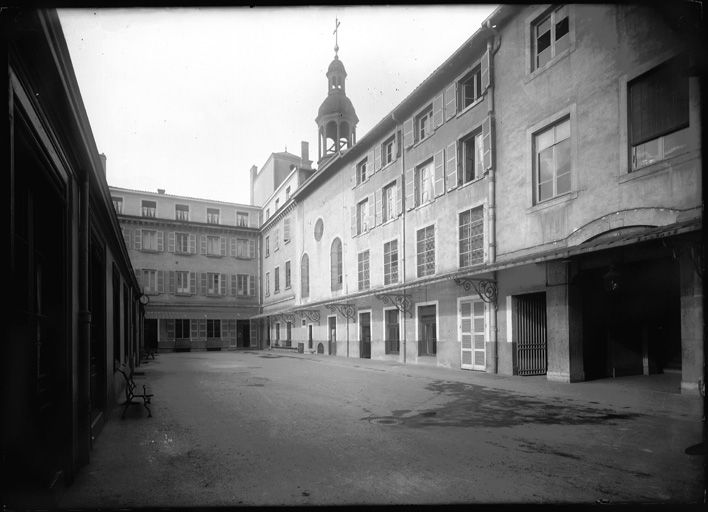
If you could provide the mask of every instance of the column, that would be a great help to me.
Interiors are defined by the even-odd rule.
[[[693,249],[694,257],[698,257],[700,247],[697,242],[693,247],[689,246],[682,247],[679,260],[680,272],[680,300],[682,365],[681,392],[691,394],[699,393],[699,383],[704,380],[703,370],[704,358],[703,335],[703,307],[702,280],[697,271],[691,254]]]

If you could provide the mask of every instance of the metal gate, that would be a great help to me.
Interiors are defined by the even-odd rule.
[[[546,310],[546,297],[544,292],[514,296],[515,337],[517,342],[516,359],[517,375],[544,375],[547,371],[547,333]]]

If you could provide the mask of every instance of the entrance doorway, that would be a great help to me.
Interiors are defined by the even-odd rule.
[[[150,319],[144,318],[144,343],[147,350],[149,351],[151,350],[156,352],[158,347],[158,319]]]
[[[336,355],[336,316],[329,316],[328,319],[328,335],[329,355]]]
[[[426,305],[422,306],[418,306],[418,356],[436,356],[437,348],[437,320],[436,305]]]
[[[514,332],[516,333],[516,375],[545,375],[547,371],[547,330],[546,307],[546,292],[540,292],[513,296],[513,303]]]
[[[371,358],[371,313],[369,312],[359,313],[360,337],[360,358]]]
[[[308,326],[308,348],[311,349],[313,348],[313,326],[314,325],[310,324]]]
[[[236,320],[237,340],[237,348],[244,348],[250,346],[250,322],[247,320]]]
[[[479,370],[486,371],[486,348],[485,344],[486,336],[486,329],[485,306],[484,302],[479,299],[460,299],[458,308],[461,348],[461,368],[466,369]]]

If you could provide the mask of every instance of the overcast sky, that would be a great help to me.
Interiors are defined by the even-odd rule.
[[[151,191],[164,187],[168,193],[247,204],[250,166],[262,167],[270,153],[286,150],[300,156],[300,141],[309,141],[311,160],[317,161],[317,130],[314,118],[327,93],[326,70],[334,56],[334,18],[339,18],[339,55],[347,70],[346,91],[358,114],[357,139],[362,137],[479,28],[495,6],[342,7],[197,9],[137,9],[59,10],[59,14],[82,95],[99,151],[106,154],[109,185]]]

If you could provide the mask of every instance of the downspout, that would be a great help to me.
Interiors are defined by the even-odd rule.
[[[495,166],[497,161],[495,157],[496,145],[494,123],[492,123],[491,166],[488,171],[488,231],[489,235],[488,250],[488,264],[494,264],[496,260],[496,199]],[[491,21],[487,19],[486,27],[493,32],[493,36],[487,41],[487,50],[490,56],[489,70],[490,78],[490,86],[488,90],[488,114],[494,121],[494,91],[493,68],[494,55],[500,48],[501,38],[497,30],[492,26]],[[496,300],[493,305],[493,310],[490,316],[490,339],[494,347],[494,372],[496,375],[499,371],[498,359],[499,355],[498,345],[497,324],[498,304]],[[493,280],[497,283],[497,272],[493,271]],[[496,48],[494,48],[494,42],[496,42]]]
[[[406,247],[405,228],[406,208],[404,204],[405,194],[403,188],[405,185],[405,154],[402,137],[402,126],[401,129],[401,139],[397,145],[401,155],[401,202],[402,206],[401,219],[401,248],[400,252],[401,270],[401,282],[405,285],[406,275]],[[406,311],[399,310],[401,314],[401,318],[400,322],[402,327],[403,355],[403,364],[406,364],[407,348]],[[400,124],[392,111],[391,118],[395,124],[395,136],[397,140]],[[401,291],[405,294],[405,286]]]
[[[79,435],[79,459],[82,464],[88,463],[91,446],[91,413],[90,392],[90,356],[91,314],[89,307],[89,266],[90,262],[89,247],[89,177],[87,171],[80,185],[79,216],[79,339],[78,362],[78,387],[80,391],[78,399]]]

